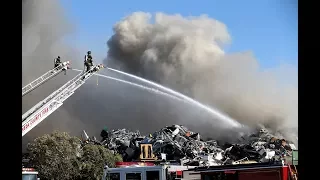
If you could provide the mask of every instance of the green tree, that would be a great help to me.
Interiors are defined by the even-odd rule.
[[[29,143],[27,149],[30,154],[30,160],[32,164],[36,169],[39,173],[40,179],[57,180],[67,180],[78,179],[75,177],[79,177],[79,167],[80,165],[79,158],[81,155],[81,142],[79,138],[75,137],[71,137],[68,133],[55,131],[51,134],[47,134],[43,136],[36,138],[33,143]]]
[[[110,167],[115,167],[115,163],[117,162],[121,162],[122,161],[122,157],[118,154],[114,155],[111,151],[100,145],[99,145],[88,144],[83,147],[83,154],[81,158],[81,170],[80,175],[81,173],[81,179],[90,180],[98,180],[102,179],[103,173],[103,168],[106,164]]]
[[[44,180],[76,180],[83,179],[90,180],[101,179],[103,174],[103,169],[106,164],[110,167],[114,167],[116,162],[123,161],[119,154],[114,155],[111,151],[100,145],[88,144],[82,147],[80,138],[70,136],[68,133],[55,131],[51,134],[47,134],[37,138],[31,143],[29,143],[27,149],[29,153],[29,158],[32,165],[39,173],[39,177]]]

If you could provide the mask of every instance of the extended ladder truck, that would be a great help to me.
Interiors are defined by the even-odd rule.
[[[70,65],[69,61],[68,61],[61,63],[56,67],[47,72],[38,78],[33,81],[22,88],[22,97],[29,93],[47,81],[56,76],[62,72],[66,72],[67,69],[69,69],[69,65]]]
[[[82,85],[93,75],[104,67],[102,64],[91,66],[90,70],[81,72],[75,77],[71,80],[66,83],[61,87],[48,96],[48,97],[41,101],[25,113],[22,116],[22,137],[41,122],[47,117],[61,106],[65,100],[69,97]],[[22,96],[30,92],[43,83],[63,71],[70,69],[69,62],[66,62],[61,64],[57,67],[51,70],[40,77],[23,88]]]
[[[101,63],[97,65],[93,66],[88,71],[84,71],[79,74],[74,78],[66,83],[61,87],[46,98],[37,104],[25,113],[22,116],[22,137],[41,122],[47,117],[61,106],[65,100],[73,94],[75,90],[76,90],[82,85],[93,75],[104,67]],[[60,73],[64,71],[65,72],[70,69],[69,65],[69,61],[62,63],[53,69],[44,74],[29,84],[22,88],[22,97],[28,93],[32,91],[47,81]],[[35,180],[40,180],[37,176],[38,172],[37,172],[32,168],[22,168],[22,179]]]

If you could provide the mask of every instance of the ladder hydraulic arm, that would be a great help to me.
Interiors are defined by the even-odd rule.
[[[41,122],[47,117],[61,106],[65,100],[69,97],[82,85],[93,75],[97,72],[103,68],[104,68],[102,64],[100,64],[92,67],[89,71],[85,72],[82,72],[76,76],[76,77],[69,81],[42,101],[41,101],[32,108],[22,115],[22,136],[23,136]]]
[[[69,61],[68,61],[61,63],[61,64],[47,72],[35,80],[28,84],[22,88],[22,97],[36,88],[45,82],[57,75],[63,71],[66,71],[69,67]]]

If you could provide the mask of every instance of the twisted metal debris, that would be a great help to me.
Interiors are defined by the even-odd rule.
[[[231,164],[264,162],[275,161],[281,161],[286,157],[291,157],[292,150],[296,149],[294,145],[269,133],[266,129],[260,129],[260,131],[247,137],[242,137],[242,142],[235,144],[229,144],[227,143],[222,146],[215,140],[203,141],[199,133],[192,132],[185,127],[180,125],[174,125],[170,126],[167,126],[154,133],[147,136],[142,136],[139,131],[134,132],[123,129],[111,130],[113,131],[102,130],[101,135],[102,139],[100,142],[94,137],[90,139],[84,130],[82,136],[84,143],[89,143],[100,144],[113,151],[122,155],[124,161],[129,161],[138,160],[141,152],[140,147],[141,144],[152,144],[152,149],[154,154],[158,160],[179,162],[181,165],[204,166],[210,166]]]

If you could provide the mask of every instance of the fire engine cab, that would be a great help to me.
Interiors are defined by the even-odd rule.
[[[34,171],[36,170],[32,168],[22,168],[22,180],[40,180],[40,178],[38,178],[38,172]]]
[[[104,171],[104,176],[103,180],[129,180],[133,179],[158,180],[166,180],[166,168],[163,166],[146,166],[144,167],[137,167],[117,168],[112,168],[108,169],[107,166]]]
[[[117,168],[109,168],[105,165],[103,180],[168,180],[181,179],[183,170],[186,170],[195,168],[195,166],[191,166],[169,165],[155,165],[154,163],[148,162],[119,162],[117,163],[116,164]]]
[[[291,160],[287,159],[288,162],[283,161],[279,162],[253,163],[242,163],[231,165],[205,167],[185,166],[168,164],[156,165],[153,156],[152,149],[152,145],[141,145],[141,149],[140,162],[120,162],[116,163],[116,168],[112,168],[104,167],[104,173],[103,180],[179,180],[177,179],[184,180],[212,180],[216,179],[234,180],[297,180],[297,172],[298,158],[297,151],[294,152]]]

